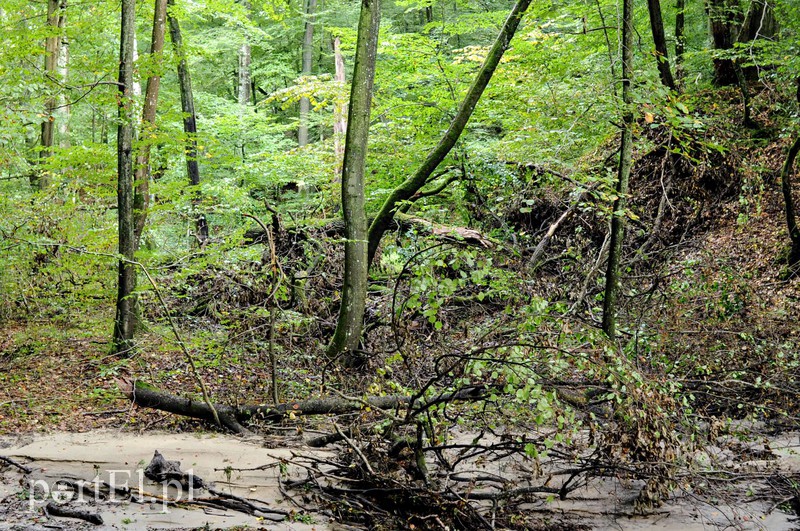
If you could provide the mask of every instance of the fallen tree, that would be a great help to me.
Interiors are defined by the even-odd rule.
[[[273,405],[256,405],[232,406],[221,404],[213,404],[213,409],[201,399],[200,400],[173,395],[139,382],[134,383],[120,380],[119,385],[124,394],[137,405],[198,419],[217,424],[214,414],[215,409],[222,427],[238,434],[247,433],[244,424],[254,419],[269,422],[277,422],[290,415],[319,415],[352,413],[367,408],[386,410],[410,408],[418,412],[437,404],[458,400],[479,400],[485,398],[489,389],[485,386],[464,388],[457,391],[443,393],[431,399],[421,400],[405,395],[396,395],[359,398],[316,398]]]

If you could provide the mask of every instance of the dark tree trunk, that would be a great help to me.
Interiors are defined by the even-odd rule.
[[[327,351],[328,356],[334,357],[344,353],[352,353],[358,349],[361,336],[366,299],[368,275],[367,219],[365,209],[365,189],[364,178],[374,79],[376,66],[377,46],[380,23],[380,0],[363,0],[359,22],[356,52],[348,116],[342,176],[342,203],[346,234],[345,247],[345,268],[341,301],[335,332]]]
[[[204,245],[209,236],[207,223],[205,217],[202,213],[197,212],[200,201],[199,185],[200,181],[200,175],[198,159],[196,118],[190,73],[183,46],[181,30],[178,20],[168,11],[168,18],[172,43],[179,61],[178,66],[178,76],[181,98],[184,130],[186,137],[185,155],[189,182],[193,189],[192,193],[193,213],[195,217],[196,237],[200,246]],[[168,0],[168,6],[174,5],[174,0]]]
[[[648,7],[651,30],[655,47],[655,53],[660,79],[665,86],[672,90],[676,90],[676,85],[671,71],[663,20],[661,9],[660,0],[648,0]]]
[[[428,155],[416,172],[395,188],[386,199],[369,229],[369,252],[368,263],[372,262],[384,233],[390,227],[394,214],[399,206],[413,197],[427,183],[429,178],[450,152],[465,128],[476,106],[493,75],[505,51],[509,45],[531,0],[518,0],[504,24],[450,125],[437,145]]]
[[[616,193],[617,198],[614,202],[612,213],[610,247],[606,277],[602,327],[609,338],[614,339],[616,330],[616,317],[620,278],[620,266],[624,236],[626,199],[628,193],[630,173],[632,162],[632,145],[633,113],[631,108],[632,96],[633,56],[633,0],[623,0],[622,67],[622,85],[623,113],[620,155]]]
[[[676,0],[675,38],[675,48],[676,80],[678,85],[681,85],[685,74],[683,64],[685,48],[685,0]]]
[[[151,177],[150,166],[150,158],[151,144],[146,139],[137,158],[135,181],[136,192],[134,200],[134,222],[135,248],[139,247],[147,216],[150,196],[149,185]],[[160,77],[157,73],[148,77],[145,95],[145,100],[142,115],[142,131],[144,135],[155,128],[155,122],[160,83]],[[166,12],[167,0],[155,0],[154,14],[150,53],[151,57],[159,56],[163,51],[165,40]]]
[[[741,12],[739,0],[707,0],[707,8],[710,32],[714,49],[719,51],[732,50],[738,34],[737,29],[741,20]],[[738,83],[735,66],[731,58],[715,58],[713,62],[714,66],[714,83],[719,86],[726,86]]]
[[[782,190],[785,206],[786,221],[791,243],[791,249],[788,262],[791,267],[800,262],[800,229],[797,224],[795,206],[793,197],[791,176],[794,163],[800,149],[800,137],[798,137],[791,146],[781,172]],[[800,104],[800,77],[796,78],[797,90],[797,100]]]
[[[133,133],[132,98],[133,72],[133,53],[135,26],[135,0],[122,0],[121,18],[120,61],[118,80],[120,93],[118,112],[119,121],[117,139],[118,169],[118,210],[119,253],[122,258],[119,262],[118,289],[112,351],[117,354],[130,354],[133,348],[133,338],[137,322],[136,295],[136,271],[133,263],[135,247],[133,211],[133,171],[132,148]]]

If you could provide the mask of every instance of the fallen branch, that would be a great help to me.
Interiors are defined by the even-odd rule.
[[[235,433],[246,433],[247,431],[242,424],[254,419],[270,422],[277,422],[290,415],[320,415],[353,413],[368,408],[383,410],[406,408],[410,405],[411,397],[404,395],[381,396],[356,399],[340,398],[320,398],[289,402],[276,405],[247,405],[234,407],[221,404],[213,404],[213,408],[201,400],[180,397],[146,386],[139,382],[134,385],[130,381],[118,380],[121,391],[137,405],[216,423],[215,410],[223,427]],[[423,411],[434,404],[457,400],[462,401],[479,400],[485,397],[487,391],[485,387],[470,387],[456,391],[444,393],[425,401],[417,401],[412,405],[416,412]]]
[[[103,518],[98,514],[80,510],[65,506],[59,505],[53,502],[49,502],[45,507],[45,511],[48,516],[54,516],[58,517],[78,519],[97,525],[103,525]]]
[[[0,456],[0,462],[2,462],[15,467],[22,471],[26,474],[32,473],[32,469],[26,466],[21,464],[14,460],[8,457]]]

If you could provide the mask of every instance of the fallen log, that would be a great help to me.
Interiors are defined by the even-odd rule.
[[[80,510],[65,506],[59,505],[53,502],[49,502],[45,507],[45,511],[48,516],[53,516],[57,517],[78,519],[97,525],[103,525],[103,518],[98,514]]]
[[[277,422],[290,415],[319,415],[352,413],[368,408],[385,410],[408,408],[412,397],[404,395],[392,395],[362,398],[319,398],[288,402],[276,405],[247,405],[234,407],[222,404],[213,404],[223,427],[237,434],[248,433],[243,424],[251,420],[260,420],[270,422]],[[203,420],[216,425],[213,410],[204,401],[176,396],[137,382],[134,386],[131,382],[120,380],[119,385],[123,393],[137,405]],[[452,401],[478,400],[486,397],[488,389],[484,386],[475,386],[441,394],[426,401],[416,400],[413,405],[413,409],[418,412],[436,404]]]

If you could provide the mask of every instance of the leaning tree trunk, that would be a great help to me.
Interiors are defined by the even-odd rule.
[[[135,247],[139,247],[147,216],[150,196],[149,185],[151,177],[150,166],[150,160],[151,144],[147,138],[149,133],[155,129],[155,123],[160,83],[160,77],[159,73],[153,73],[147,80],[144,105],[142,112],[142,135],[144,142],[137,156],[137,161],[135,179],[136,192],[134,200],[134,223]],[[165,33],[167,0],[155,0],[153,24],[150,51],[151,58],[160,57],[163,51],[165,40]]]
[[[193,188],[192,195],[193,212],[195,219],[197,241],[202,248],[209,236],[207,223],[204,215],[197,212],[200,201],[199,187],[200,181],[200,176],[198,159],[196,117],[191,80],[182,40],[182,36],[179,22],[169,11],[167,16],[170,28],[170,34],[175,52],[178,58],[178,76],[182,107],[184,131],[186,135],[185,155],[189,182]],[[174,4],[174,0],[168,0],[168,8]]]
[[[463,131],[484,91],[492,77],[505,51],[509,45],[531,0],[518,0],[507,19],[468,91],[449,127],[437,145],[428,155],[416,172],[393,190],[386,199],[371,225],[369,231],[369,252],[368,263],[372,262],[384,233],[388,230],[398,207],[406,201],[411,200],[420,189],[426,184],[433,173],[453,148]]]
[[[651,30],[655,47],[657,65],[661,81],[667,87],[672,90],[676,90],[676,84],[671,71],[663,21],[661,9],[660,0],[648,0],[648,7]]]
[[[326,352],[332,358],[344,353],[350,354],[357,350],[361,336],[366,299],[368,275],[367,219],[365,209],[365,187],[364,178],[374,79],[376,67],[377,46],[380,23],[380,0],[363,0],[360,14],[344,154],[342,186],[342,203],[346,234],[345,247],[345,268],[340,308],[335,332]]]
[[[632,162],[632,134],[633,122],[632,95],[633,55],[633,0],[623,0],[622,61],[622,97],[623,109],[620,156],[616,189],[616,199],[613,204],[610,246],[606,278],[602,325],[603,329],[609,338],[614,338],[616,330],[616,318],[620,276],[620,265],[624,235],[626,200]]]
[[[136,296],[136,271],[133,263],[135,248],[133,210],[133,167],[132,152],[133,130],[133,100],[132,96],[133,80],[133,54],[135,23],[135,0],[122,0],[121,19],[120,58],[118,85],[120,93],[118,111],[119,118],[117,140],[118,168],[118,209],[119,253],[121,257],[119,264],[117,304],[112,349],[115,354],[130,354],[133,347],[133,338],[137,321]]]
[[[311,74],[312,69],[313,40],[315,20],[315,15],[317,0],[307,0],[305,13],[306,17],[305,28],[302,50],[302,75],[307,76]],[[298,133],[298,142],[300,147],[305,147],[308,143],[308,123],[310,108],[310,100],[306,95],[300,98],[300,123]]]

